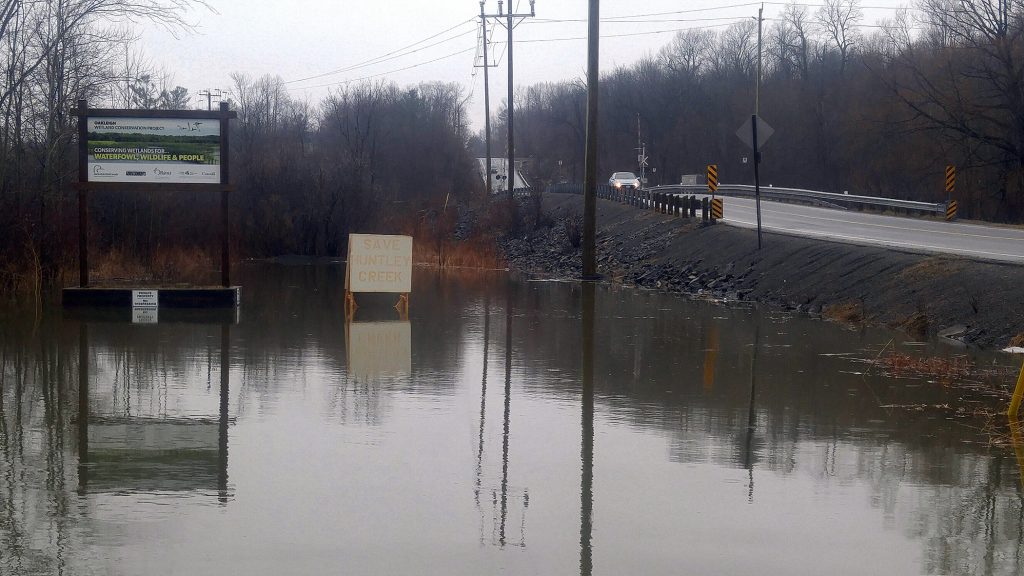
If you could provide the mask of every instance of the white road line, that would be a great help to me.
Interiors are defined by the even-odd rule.
[[[901,241],[892,241],[874,238],[815,232],[805,229],[794,229],[777,226],[766,226],[762,226],[770,231],[787,232],[799,236],[811,236],[826,239],[835,238],[853,241],[858,244],[879,245],[885,246],[918,248],[930,252],[946,252],[960,254],[973,254],[1003,259],[1007,258],[1017,260],[1022,257],[1018,254],[1011,254],[956,248],[952,248],[922,244],[917,244]],[[723,218],[724,223],[747,227],[756,228],[756,222],[749,222],[732,218]]]
[[[795,217],[862,226],[870,226],[879,228],[896,229],[907,232],[915,232],[931,234],[939,234],[953,236],[979,238],[1006,241],[1024,242],[1024,238],[1017,238],[1009,236],[996,236],[946,231],[937,229],[917,228],[885,224],[878,224],[861,220],[847,220],[836,218],[830,218],[822,216],[814,216],[804,212],[798,213],[762,208],[762,213],[780,214],[791,217]],[[914,221],[907,219],[908,223]]]

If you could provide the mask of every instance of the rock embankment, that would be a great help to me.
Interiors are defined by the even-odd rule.
[[[775,307],[846,321],[880,324],[902,329],[917,337],[944,335],[986,348],[1002,348],[1024,338],[1024,316],[1020,300],[1024,292],[1024,266],[980,262],[958,257],[918,254],[890,249],[816,240],[769,233],[764,235],[764,248],[758,251],[755,231],[724,225],[700,227],[697,219],[678,218],[599,199],[597,248],[599,272],[612,281],[695,296],[759,302]],[[542,205],[547,218],[533,219],[540,224],[524,227],[517,234],[502,239],[501,246],[512,267],[523,272],[567,278],[578,277],[581,269],[579,239],[582,229],[582,196],[546,195]]]

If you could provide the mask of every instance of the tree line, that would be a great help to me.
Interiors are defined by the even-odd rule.
[[[680,32],[655,54],[607,73],[601,78],[599,170],[603,174],[635,168],[638,126],[650,158],[651,184],[677,182],[681,174],[702,173],[706,164],[718,164],[722,183],[751,182],[751,153],[734,133],[752,113],[756,89],[761,115],[776,131],[763,151],[762,183],[938,202],[945,200],[944,166],[958,166],[957,199],[965,216],[1018,223],[1024,212],[1024,0],[924,0],[875,24],[866,23],[857,0],[826,0],[820,8],[794,3],[764,22],[758,87],[758,23],[750,18],[722,28],[695,28]],[[441,210],[449,199],[482,198],[482,183],[472,156],[483,156],[480,136],[469,134],[466,93],[458,85],[433,82],[405,88],[386,81],[340,85],[318,103],[292,98],[280,77],[233,75],[230,106],[239,113],[232,127],[232,234],[236,254],[255,257],[285,254],[340,255],[350,230],[453,231],[452,217]],[[73,269],[77,226],[75,101],[84,98],[96,107],[188,109],[191,95],[148,62],[139,50],[131,24],[144,19],[187,33],[186,10],[205,5],[199,0],[0,0],[0,244],[0,292],[37,290]],[[91,200],[92,254],[147,262],[169,248],[213,255],[218,235],[216,199],[200,193],[118,193],[95,193]],[[572,80],[524,87],[517,91],[516,145],[536,183],[582,180],[585,142],[585,81]],[[500,156],[506,113],[498,110],[492,142]]]
[[[761,82],[758,90],[758,23],[754,17],[722,28],[696,28],[680,32],[655,54],[601,76],[600,88],[598,173],[637,169],[637,127],[649,153],[649,183],[677,183],[681,174],[702,174],[707,164],[718,164],[722,183],[753,183],[752,152],[735,134],[753,112],[758,91],[760,116],[776,130],[762,151],[761,179],[766,184],[939,202],[945,201],[944,166],[955,165],[959,174],[953,198],[959,200],[961,216],[1019,223],[1024,214],[1024,4],[1018,0],[924,0],[875,24],[866,23],[858,0],[826,0],[820,8],[792,3],[762,25]],[[516,134],[518,152],[531,158],[528,168],[539,182],[582,181],[586,117],[584,79],[528,86],[517,93]],[[497,132],[503,132],[503,116],[499,114]]]
[[[365,231],[398,214],[405,228],[438,228],[437,205],[446,198],[478,190],[482,187],[467,149],[468,130],[463,89],[455,84],[431,83],[405,88],[383,81],[339,86],[317,104],[291,97],[279,76],[255,77],[233,74],[231,107],[239,113],[232,125],[232,235],[236,255],[255,257],[286,254],[339,255],[350,230]],[[67,283],[77,252],[77,123],[71,111],[78,99],[86,99],[92,107],[189,109],[190,93],[154,67],[139,50],[131,24],[145,19],[178,32],[187,33],[186,10],[206,5],[195,0],[0,0],[0,69],[5,76],[0,95],[0,255],[0,293],[39,291],[49,284]],[[100,192],[90,194],[90,253],[100,271],[108,261],[151,262],[169,249],[216,260],[219,200],[202,193],[162,193]]]

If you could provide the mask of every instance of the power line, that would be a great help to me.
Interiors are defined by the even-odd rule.
[[[423,66],[470,52],[476,51],[476,46],[468,48],[426,61],[400,68],[388,71],[352,79],[333,82],[311,86],[295,87],[296,90],[306,90],[327,87],[342,85],[392,74]]]
[[[636,18],[673,15],[679,14],[694,13],[730,9],[735,8],[756,6],[761,4],[761,2],[751,2],[745,3],[721,6],[689,9],[665,12],[627,15],[615,16],[611,16],[601,19],[601,22],[607,22],[627,18]]]
[[[757,4],[784,6],[794,5],[803,7],[820,8],[826,6],[823,4],[788,2],[766,1]],[[892,10],[896,11],[903,10],[913,10],[914,8],[910,6],[868,6],[858,5],[857,9],[880,10]]]
[[[637,24],[657,24],[669,22],[698,22],[705,21],[734,20],[740,18],[739,16],[722,16],[720,17],[694,18],[664,19],[664,18],[654,20],[616,20],[604,23],[622,24],[626,23]],[[529,23],[545,24],[558,23],[586,23],[585,19],[544,19]]]
[[[410,51],[410,49],[454,30],[471,22],[475,23],[475,19],[469,19],[428,37],[380,56],[359,63],[303,78],[286,81],[285,84],[290,84],[342,73],[417,53],[421,51],[476,32],[476,28],[439,41]]]
[[[609,34],[602,34],[601,39],[625,37],[644,36],[654,34],[659,34],[672,33],[691,30],[697,30],[730,26],[738,22],[747,20],[747,18],[738,18],[733,21],[719,24],[657,30],[653,30],[633,33]],[[537,39],[517,40],[517,42],[524,43],[538,43],[568,41],[586,40],[588,37],[564,37],[560,38],[545,38]],[[507,43],[498,41],[490,43],[495,46]]]

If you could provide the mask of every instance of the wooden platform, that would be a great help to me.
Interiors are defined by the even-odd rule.
[[[169,288],[137,286],[139,287],[92,287],[84,288],[76,287],[62,289],[62,305],[67,308],[88,307],[107,307],[131,309],[133,305],[133,294],[142,291],[156,291],[159,310],[175,309],[237,308],[240,303],[240,287],[201,287]]]

